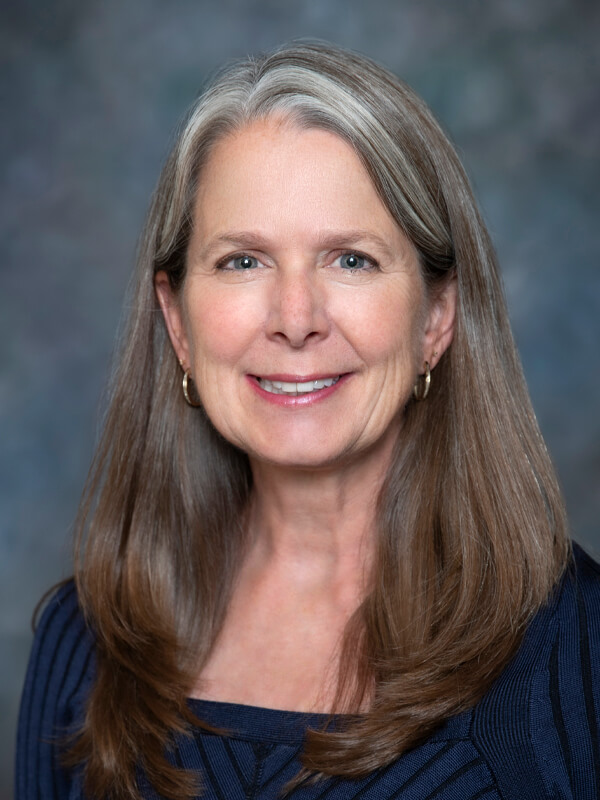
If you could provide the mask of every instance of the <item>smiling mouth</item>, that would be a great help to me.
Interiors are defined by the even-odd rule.
[[[258,383],[263,390],[273,394],[292,396],[306,395],[332,386],[339,381],[341,376],[313,380],[304,382],[287,382],[257,378]]]

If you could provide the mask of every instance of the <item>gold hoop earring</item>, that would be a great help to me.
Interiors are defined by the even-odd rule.
[[[191,370],[187,368],[184,372],[182,383],[182,388],[184,397],[186,402],[192,407],[201,407],[201,402],[193,400],[190,394],[190,383],[192,382],[191,375]]]
[[[425,371],[423,375],[418,378],[413,388],[413,393],[414,397],[417,401],[425,399],[428,395],[431,383],[431,375],[429,362],[425,361]],[[422,387],[420,386],[421,382],[420,378],[422,378]]]

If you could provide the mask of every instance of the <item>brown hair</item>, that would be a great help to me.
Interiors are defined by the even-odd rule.
[[[195,723],[185,700],[220,628],[244,544],[244,513],[253,485],[247,457],[217,434],[202,409],[189,408],[180,394],[180,373],[153,290],[155,271],[166,270],[176,291],[184,279],[193,201],[203,165],[216,141],[252,120],[278,113],[298,125],[330,130],[351,144],[368,171],[383,202],[417,248],[427,286],[433,287],[456,275],[458,304],[454,341],[435,369],[428,399],[407,404],[402,436],[378,501],[378,537],[372,587],[347,627],[335,711],[354,712],[370,697],[366,712],[352,717],[340,731],[309,733],[303,757],[305,767],[314,773],[358,777],[392,761],[449,717],[477,703],[514,653],[526,625],[558,579],[569,556],[564,511],[555,476],[535,420],[512,337],[494,253],[457,155],[422,101],[399,79],[364,57],[321,44],[296,44],[228,68],[196,103],[183,126],[157,186],[140,248],[129,324],[115,376],[103,437],[93,464],[78,521],[76,577],[81,604],[97,638],[98,667],[83,726],[70,755],[72,763],[85,761],[86,789],[91,796],[136,797],[135,765],[142,766],[157,791],[171,799],[194,794],[194,777],[171,767],[164,756],[174,734]]]

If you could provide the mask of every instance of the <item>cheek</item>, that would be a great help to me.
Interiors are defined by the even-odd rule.
[[[186,328],[190,345],[190,353],[192,361],[197,364],[208,363],[224,364],[236,360],[248,347],[255,337],[261,323],[260,307],[243,294],[229,291],[219,292],[205,292],[199,297],[189,299]]]
[[[366,293],[354,302],[349,302],[340,307],[339,319],[341,328],[365,361],[372,364],[398,361],[404,364],[418,363],[422,342],[425,316],[422,307],[422,298],[421,293],[404,288],[394,291]]]

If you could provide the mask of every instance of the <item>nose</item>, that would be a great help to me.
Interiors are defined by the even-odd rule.
[[[296,349],[303,348],[308,342],[314,342],[326,337],[329,331],[329,323],[326,311],[323,289],[318,284],[318,278],[313,271],[298,268],[287,270],[281,270],[273,287],[267,329],[268,337],[286,342],[290,346]]]

